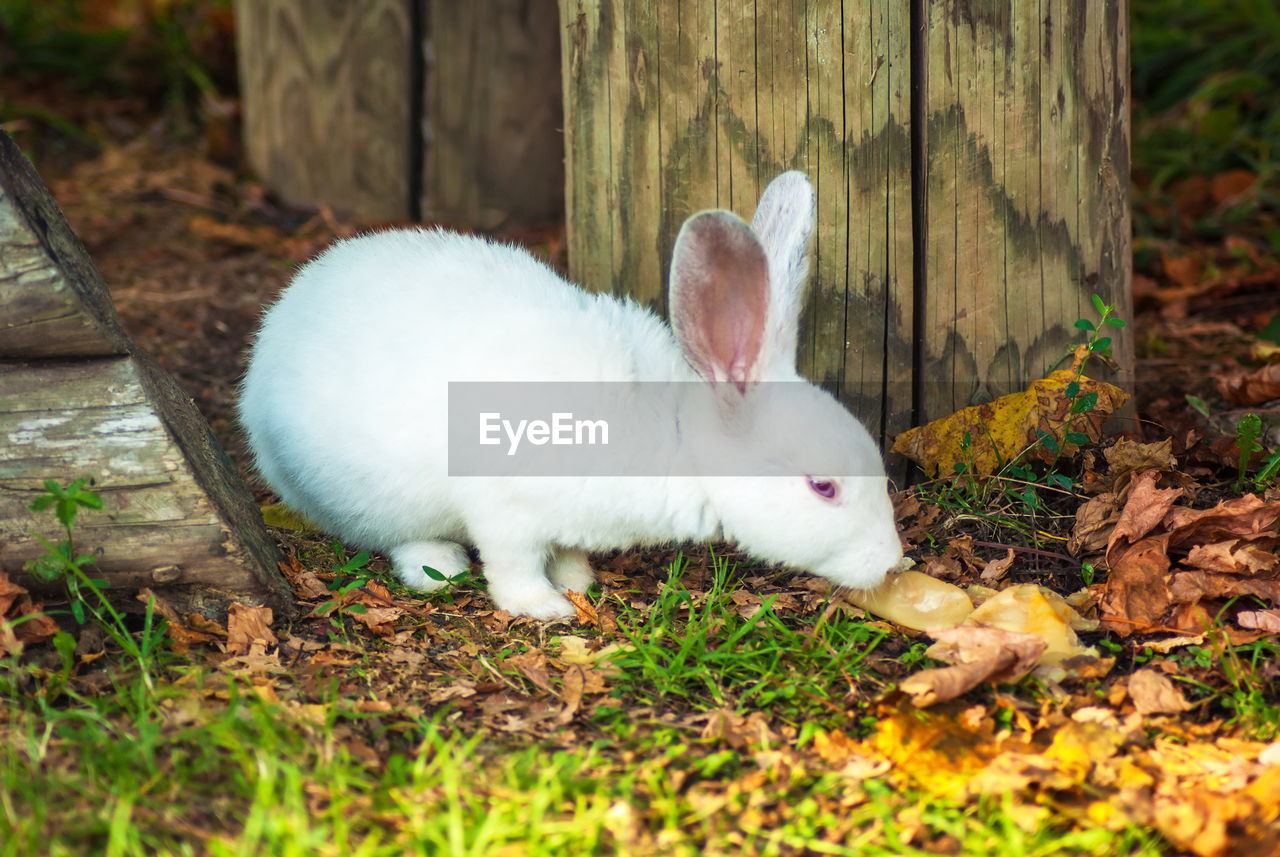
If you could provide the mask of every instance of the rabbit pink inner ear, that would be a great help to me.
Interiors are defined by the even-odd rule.
[[[672,325],[690,362],[707,381],[730,381],[741,391],[758,378],[768,309],[768,266],[763,249],[747,224],[729,212],[711,211],[692,216],[682,228],[674,249],[670,284]]]

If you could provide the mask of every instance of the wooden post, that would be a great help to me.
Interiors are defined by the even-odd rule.
[[[1020,389],[1060,361],[1080,335],[1073,322],[1097,317],[1090,298],[1093,292],[1118,305],[1121,318],[1131,319],[1131,256],[1129,203],[1128,9],[1126,0],[1042,0],[1038,5],[941,0],[929,4],[923,44],[927,68],[924,91],[926,160],[921,181],[927,213],[922,234],[926,293],[922,331],[922,421]],[[1113,332],[1121,387],[1132,388],[1132,342],[1127,330]]]
[[[357,3],[313,2],[309,0],[236,0],[237,40],[246,152],[250,165],[286,203],[301,206],[329,205],[336,212],[377,219],[408,218],[416,196],[417,149],[412,145],[419,92],[412,72],[421,52],[414,33],[412,0],[363,0]]]
[[[178,610],[216,615],[231,601],[270,605],[285,616],[292,612],[292,597],[276,566],[279,556],[248,491],[189,398],[170,377],[134,347],[120,327],[104,283],[38,176],[8,135],[0,131],[0,436],[7,439],[0,447],[0,567],[34,590],[50,588],[21,576],[24,563],[44,553],[36,534],[56,543],[64,537],[50,513],[28,510],[48,479],[64,483],[84,477],[103,498],[104,510],[86,512],[76,527],[76,551],[95,556],[95,572],[116,591],[150,587],[163,594]]]
[[[558,222],[564,213],[564,177],[560,69],[560,43],[555,0],[472,0],[457,2],[427,2],[431,52],[427,72],[426,168],[422,210],[424,218],[488,229],[499,227],[511,221],[521,224]]]
[[[703,0],[653,5],[609,0],[562,0],[569,249],[572,275],[591,288],[621,292],[660,308],[672,241],[682,219],[696,210],[720,206],[750,217],[759,191],[775,174],[793,167],[809,173],[818,196],[815,279],[802,336],[801,369],[839,395],[881,436],[1020,386],[1046,372],[1076,337],[1074,320],[1091,316],[1089,295],[1095,292],[1129,313],[1127,0],[1046,0],[1032,7],[1009,0],[981,4],[970,0],[814,0],[757,4]],[[1131,379],[1131,342],[1123,333],[1114,342],[1122,383]]]
[[[836,2],[720,3],[703,0],[673,4],[626,3],[621,0],[562,0],[569,256],[573,278],[591,288],[628,294],[656,308],[664,309],[666,272],[675,235],[684,217],[700,209],[724,206],[749,219],[762,189],[776,174],[795,167],[811,176],[818,198],[814,281],[802,331],[801,369],[851,403],[876,434],[906,429],[911,418],[912,264],[909,30],[904,3],[867,0]]]
[[[315,0],[235,0],[246,150],[250,165],[286,202],[301,206],[327,205],[342,215],[388,220],[427,218],[483,228],[518,223],[557,221],[563,212],[563,156],[559,48],[555,0],[370,0],[357,3],[322,3]]]

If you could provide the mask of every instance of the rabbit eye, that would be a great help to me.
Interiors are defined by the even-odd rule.
[[[812,491],[825,499],[830,500],[834,499],[837,494],[837,486],[835,482],[830,480],[817,478],[810,476],[807,479],[807,484]]]

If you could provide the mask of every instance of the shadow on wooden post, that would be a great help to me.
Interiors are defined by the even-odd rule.
[[[627,294],[662,310],[670,248],[682,219],[699,209],[725,206],[748,218],[765,183],[787,168],[808,173],[819,197],[813,287],[802,333],[801,370],[846,402],[884,442],[910,425],[1019,388],[1047,372],[1077,337],[1074,320],[1093,317],[1089,296],[1095,292],[1130,317],[1127,0],[1045,0],[1038,5],[960,0],[813,0],[759,4],[705,0],[651,4],[604,0],[562,0],[569,254],[572,276],[590,288]],[[1120,385],[1132,388],[1132,343],[1127,329],[1114,338]]]

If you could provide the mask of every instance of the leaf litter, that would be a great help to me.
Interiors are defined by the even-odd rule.
[[[1226,686],[1214,666],[1192,666],[1187,653],[1206,649],[1224,658],[1231,646],[1277,634],[1276,496],[1225,496],[1214,478],[1236,458],[1229,437],[1171,397],[1162,413],[1173,415],[1167,437],[1103,439],[1100,418],[1123,398],[1102,382],[1085,381],[1101,404],[1077,425],[1060,405],[1069,375],[1058,373],[1020,393],[903,440],[928,470],[950,476],[959,463],[987,476],[1050,433],[1061,443],[1061,461],[1081,461],[1075,504],[1050,547],[967,526],[956,515],[912,491],[896,496],[904,541],[930,581],[953,587],[968,604],[950,628],[920,620],[893,627],[866,614],[867,605],[810,577],[748,566],[730,598],[740,619],[767,612],[804,628],[839,612],[893,633],[865,662],[875,673],[850,677],[844,699],[806,726],[782,719],[769,706],[695,705],[683,700],[629,709],[615,660],[635,645],[626,633],[629,611],[652,611],[674,554],[644,551],[597,559],[601,592],[573,595],[577,620],[547,627],[492,610],[482,594],[456,589],[428,600],[369,579],[337,595],[317,535],[283,513],[273,520],[288,551],[282,570],[304,608],[304,618],[282,629],[260,608],[238,604],[224,627],[198,616],[179,616],[152,595],[177,653],[232,676],[303,725],[324,723],[323,688],[335,683],[360,719],[342,719],[337,736],[352,756],[373,767],[387,763],[386,730],[432,714],[460,718],[500,748],[502,736],[564,748],[611,741],[621,765],[635,752],[601,725],[621,716],[643,735],[668,730],[691,737],[690,755],[735,754],[734,774],[694,776],[666,761],[673,788],[701,809],[731,808],[743,829],[765,830],[786,820],[797,789],[840,818],[872,801],[876,782],[954,801],[1006,796],[1012,820],[1029,831],[1047,823],[1116,829],[1132,823],[1158,830],[1174,849],[1206,857],[1276,852],[1280,811],[1280,749],[1272,729],[1249,732],[1202,688]],[[120,310],[135,337],[187,385],[236,459],[246,461],[230,417],[231,388],[256,311],[284,283],[290,267],[332,239],[365,227],[323,214],[298,220],[201,158],[137,144],[88,163],[55,189],[115,290]],[[1226,294],[1254,295],[1267,259],[1248,272],[1205,279],[1211,265],[1170,259],[1171,286],[1155,280],[1143,300],[1163,308],[1163,323],[1192,331],[1176,342],[1248,341],[1238,324],[1192,327],[1185,314]],[[1177,379],[1170,386],[1265,405],[1275,356],[1251,350],[1207,389]],[[0,577],[0,632],[26,644],[28,656],[58,628],[32,600]],[[643,807],[618,804],[611,829],[619,842],[656,843]],[[695,551],[683,582],[696,604],[710,593],[709,559]],[[199,722],[201,706],[227,700],[228,691],[210,683],[199,705],[171,702],[173,724]],[[904,804],[897,834],[917,846],[933,842],[928,823]],[[1068,429],[1104,443],[1080,454],[1066,439]],[[836,824],[822,834],[832,843],[864,832]],[[1080,581],[1079,561],[1095,566],[1101,582]],[[818,775],[835,777],[840,787],[811,790]],[[1100,639],[1121,641],[1096,657]],[[909,651],[927,658],[905,667]],[[76,667],[88,675],[100,660]]]

